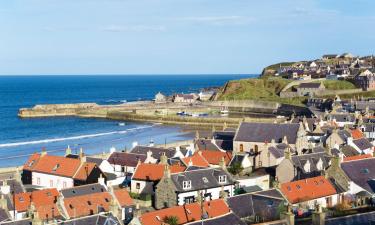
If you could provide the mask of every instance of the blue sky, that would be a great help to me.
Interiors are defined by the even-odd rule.
[[[11,74],[177,74],[206,73],[210,74],[241,73],[259,73],[263,67],[276,62],[317,58],[326,53],[337,53],[350,52],[357,55],[373,54],[375,35],[375,1],[371,0],[264,0],[260,1],[250,0],[0,0],[0,75]]]

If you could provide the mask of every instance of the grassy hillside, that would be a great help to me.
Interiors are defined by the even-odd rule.
[[[348,81],[340,80],[327,80],[323,82],[326,88],[330,90],[341,90],[354,89],[356,88],[354,84]]]
[[[280,98],[278,95],[283,88],[291,81],[286,79],[278,78],[259,78],[255,79],[250,79],[234,80],[229,82],[226,88],[223,93],[219,94],[218,100],[253,100],[274,101],[278,102],[291,104],[300,105],[305,98],[291,98],[293,99]]]

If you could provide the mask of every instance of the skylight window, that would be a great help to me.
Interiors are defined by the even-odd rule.
[[[35,162],[35,160],[32,160],[28,165],[29,167],[33,166],[33,165]]]
[[[366,168],[364,169],[362,169],[361,172],[363,174],[369,174],[369,170]]]
[[[204,183],[208,183],[208,179],[205,177],[202,178],[202,179]]]
[[[52,170],[53,171],[55,172],[60,166],[60,164],[56,164]]]

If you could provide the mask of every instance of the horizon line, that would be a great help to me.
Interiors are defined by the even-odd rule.
[[[227,75],[244,75],[242,76],[251,75],[261,75],[261,73],[180,73],[182,74],[176,73],[164,73],[166,74],[161,73],[153,74],[149,73],[131,74],[111,74],[113,73],[106,74],[103,73],[99,74],[0,74],[0,77],[9,76],[171,76],[180,75],[185,76],[190,75],[194,76],[203,75],[216,75],[220,76]]]

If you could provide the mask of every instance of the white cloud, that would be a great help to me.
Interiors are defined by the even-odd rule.
[[[103,29],[104,31],[113,32],[139,32],[150,31],[159,32],[167,30],[165,26],[157,25],[109,25]]]

